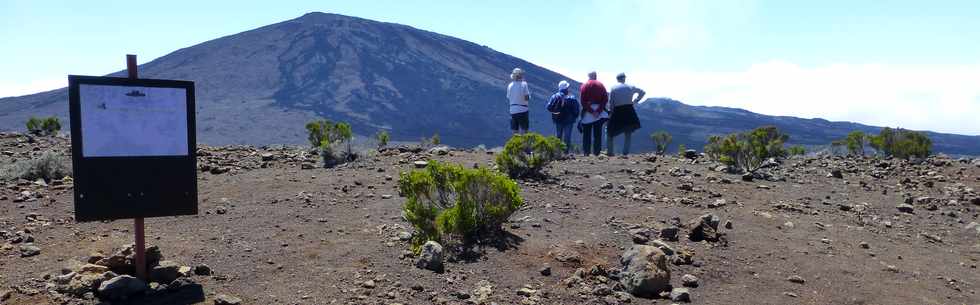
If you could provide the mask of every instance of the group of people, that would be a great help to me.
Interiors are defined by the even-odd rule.
[[[626,76],[623,72],[616,75],[617,83],[607,91],[604,85],[597,80],[597,73],[593,71],[588,74],[588,80],[580,86],[580,100],[569,92],[570,84],[564,80],[558,82],[558,90],[550,98],[545,109],[551,113],[556,130],[556,136],[564,142],[566,149],[565,154],[569,153],[572,147],[571,136],[573,127],[582,133],[582,151],[584,155],[600,155],[604,125],[607,137],[607,155],[614,156],[614,148],[615,138],[620,135],[624,135],[622,155],[629,155],[632,133],[641,127],[634,105],[642,101],[645,94],[643,90],[626,83]],[[507,88],[507,98],[510,104],[511,129],[514,134],[526,133],[529,128],[529,110],[530,94],[528,85],[524,78],[524,72],[519,68],[515,68],[511,74],[512,81]]]

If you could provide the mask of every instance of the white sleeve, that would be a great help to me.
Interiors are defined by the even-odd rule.
[[[529,87],[527,83],[526,82],[522,82],[522,88],[525,96],[530,96]]]

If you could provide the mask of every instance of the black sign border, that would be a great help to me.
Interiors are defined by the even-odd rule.
[[[198,214],[196,143],[196,109],[194,83],[190,81],[147,79],[69,75],[69,110],[72,144],[72,164],[74,180],[74,197],[75,217],[77,222],[137,218],[160,217]],[[81,154],[83,142],[80,115],[80,85],[99,85],[141,87],[175,88],[186,89],[188,156],[85,157]],[[149,185],[176,185],[184,194],[174,193],[140,198],[143,193],[136,190]],[[96,202],[100,198],[83,198],[81,194],[94,192],[113,192],[116,197],[121,199],[110,202]],[[125,198],[119,197],[120,191],[112,189],[105,180],[113,180],[112,185],[122,189],[131,189],[138,194],[128,194]],[[153,173],[145,173],[147,177],[135,177],[126,170],[150,168]],[[102,200],[112,196],[104,195]]]

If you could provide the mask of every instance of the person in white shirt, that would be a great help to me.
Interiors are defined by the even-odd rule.
[[[510,127],[513,134],[523,134],[527,132],[529,128],[529,104],[530,94],[528,85],[524,79],[524,72],[519,68],[514,68],[511,74],[512,82],[509,83],[507,89],[507,98],[509,102],[509,111],[511,116]]]
[[[607,153],[610,157],[614,155],[614,139],[620,134],[624,134],[623,156],[629,155],[630,150],[632,133],[637,129],[641,128],[641,124],[633,106],[641,102],[645,95],[645,91],[632,85],[625,84],[626,76],[623,72],[617,75],[617,83],[610,88],[608,109],[609,108],[611,115],[607,128]]]

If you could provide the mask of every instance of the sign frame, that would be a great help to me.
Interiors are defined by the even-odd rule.
[[[70,117],[75,216],[77,222],[153,217],[160,217],[198,214],[198,192],[197,179],[195,98],[194,83],[190,81],[87,76],[69,75],[69,107]],[[82,122],[80,89],[81,85],[98,85],[143,88],[147,87],[184,89],[186,94],[187,144],[187,154],[178,156],[113,156],[87,157],[83,155],[84,143]]]

